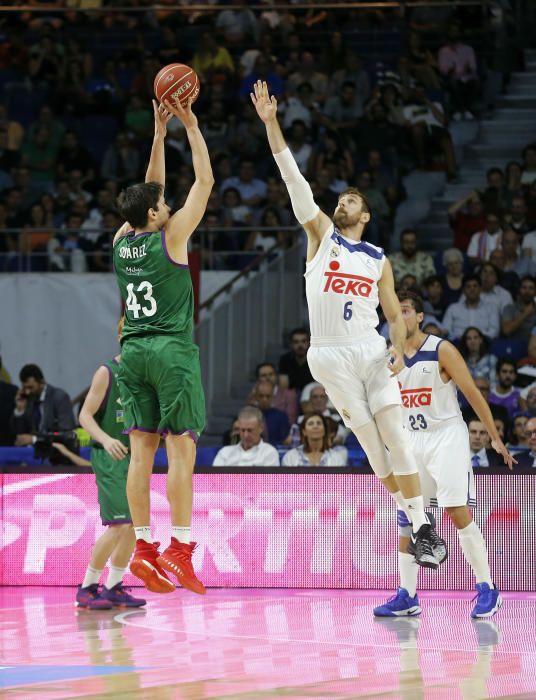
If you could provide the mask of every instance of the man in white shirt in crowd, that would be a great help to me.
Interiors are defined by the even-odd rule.
[[[478,265],[489,260],[491,252],[501,245],[502,233],[501,222],[497,214],[491,212],[486,215],[486,228],[473,234],[469,243],[467,250],[467,255],[470,261],[474,265]]]
[[[481,285],[480,278],[476,275],[468,275],[464,278],[463,287],[463,294],[459,301],[449,305],[441,324],[448,332],[450,339],[456,339],[461,337],[466,328],[474,326],[490,339],[496,338],[499,334],[500,326],[500,319],[498,310],[495,306],[483,301],[480,297],[481,291]]]
[[[505,307],[514,303],[510,292],[498,284],[498,271],[494,264],[487,262],[480,267],[480,277],[482,285],[482,290],[480,296],[481,300],[495,306],[501,314]]]
[[[280,467],[280,462],[278,452],[273,446],[263,441],[261,437],[264,427],[263,413],[256,407],[247,406],[241,410],[238,417],[240,440],[238,444],[222,447],[217,453],[213,463],[213,467]]]

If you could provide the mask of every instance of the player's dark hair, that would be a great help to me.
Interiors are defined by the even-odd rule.
[[[512,367],[513,367],[517,374],[516,362],[512,359],[512,358],[504,356],[497,360],[496,367],[496,372],[499,373],[499,372],[503,366],[508,365]]]
[[[275,365],[269,362],[262,362],[258,364],[257,365],[255,369],[255,375],[258,380],[259,376],[259,373],[262,368],[267,366],[270,367],[276,371],[276,369]]]
[[[158,201],[163,191],[163,185],[157,182],[149,182],[145,183],[141,183],[128,187],[120,193],[117,199],[118,210],[122,218],[130,223],[133,228],[138,229],[145,227],[148,222],[148,213],[149,209],[157,210],[158,206]]]
[[[400,302],[405,301],[410,301],[417,314],[418,313],[424,313],[424,306],[422,297],[415,293],[409,290],[401,290],[397,295]]]
[[[338,200],[343,196],[353,194],[359,196],[362,202],[362,211],[371,215],[371,208],[367,199],[363,193],[357,188],[353,187],[348,187],[339,193]]]
[[[44,380],[44,376],[42,371],[37,365],[33,364],[27,364],[22,367],[19,374],[19,378],[21,382],[23,382],[33,377],[36,381],[40,382]]]

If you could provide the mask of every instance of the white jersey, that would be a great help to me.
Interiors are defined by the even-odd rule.
[[[409,430],[416,431],[435,429],[443,425],[445,421],[463,422],[463,420],[458,402],[456,385],[451,378],[446,384],[440,376],[440,368],[438,356],[439,345],[444,341],[437,336],[429,335],[414,356],[410,358],[404,357],[406,367],[398,375],[406,426]]]
[[[342,236],[334,225],[332,232],[325,235],[314,258],[305,266],[306,294],[308,302],[312,345],[350,345],[371,336],[377,336],[378,316],[376,311],[379,301],[377,284],[382,275],[383,267],[386,259],[382,249],[366,242],[355,242]]]

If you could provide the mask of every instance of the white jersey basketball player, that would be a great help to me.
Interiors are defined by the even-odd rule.
[[[491,579],[485,542],[480,530],[472,518],[470,507],[476,505],[467,427],[462,418],[457,397],[457,386],[461,389],[471,406],[488,430],[494,449],[503,456],[505,464],[511,469],[513,460],[499,437],[489,406],[476,386],[461,355],[452,344],[436,336],[424,334],[419,327],[424,317],[422,299],[413,293],[400,293],[402,312],[407,329],[407,337],[404,348],[406,366],[398,375],[401,391],[404,416],[413,452],[416,456],[424,496],[428,505],[444,508],[455,526],[463,553],[476,577],[477,601],[471,614],[475,618],[492,616],[501,605],[501,598]],[[421,611],[416,591],[418,567],[415,562],[409,537],[409,522],[404,513],[398,511],[398,522],[400,530],[399,553],[400,586],[395,596],[385,604],[374,609],[374,614],[378,616],[416,615]],[[436,551],[436,556],[441,559],[447,553]]]
[[[303,177],[285,141],[277,120],[277,100],[269,94],[266,82],[257,81],[251,98],[260,118],[265,124],[270,147],[288,190],[295,216],[306,232],[308,241],[306,279],[306,287],[312,337],[308,357],[309,367],[314,378],[323,385],[348,428],[352,429],[365,452],[374,471],[411,519],[416,561],[423,566],[437,569],[438,563],[433,553],[430,538],[433,532],[425,512],[417,468],[403,424],[400,393],[395,376],[404,368],[403,347],[406,331],[395,290],[392,269],[382,250],[360,240],[371,215],[366,199],[356,188],[350,188],[341,193],[332,220],[315,203],[310,186]],[[379,302],[389,324],[392,347],[388,353],[385,341],[374,329],[378,324],[376,309]],[[386,446],[393,458],[391,467]]]

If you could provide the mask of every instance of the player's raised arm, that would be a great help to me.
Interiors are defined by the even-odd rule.
[[[389,260],[385,259],[382,276],[378,282],[379,301],[389,326],[389,331],[390,339],[392,344],[389,350],[391,357],[389,367],[392,371],[392,376],[398,374],[405,366],[403,358],[404,354],[404,344],[406,337],[406,326],[403,319],[400,303],[395,291],[394,278],[391,265]]]
[[[502,456],[506,465],[511,470],[512,464],[517,462],[508,452],[499,435],[489,406],[474,382],[463,358],[457,349],[449,341],[443,341],[439,346],[438,352],[439,364],[453,380],[462,392],[480,420],[485,426],[491,438],[491,443],[496,452]]]
[[[195,179],[183,207],[170,218],[166,225],[167,242],[171,252],[179,255],[186,252],[172,249],[176,246],[184,246],[204,216],[210,194],[214,184],[214,178],[207,146],[198,125],[198,120],[192,109],[192,98],[184,108],[179,102],[172,103],[166,100],[164,102],[166,109],[180,120],[184,126],[191,149]]]
[[[94,374],[90,388],[79,415],[80,424],[84,427],[93,439],[101,444],[111,457],[117,460],[124,458],[128,452],[128,448],[118,440],[111,437],[99,426],[94,417],[105,399],[111,379],[107,367],[101,366]]]
[[[154,115],[155,129],[150,158],[145,178],[145,182],[157,182],[165,187],[165,153],[164,142],[167,131],[167,124],[173,115],[163,104],[158,105],[156,101],[152,100]]]
[[[254,93],[251,93],[251,98],[260,119],[264,122],[271,151],[278,166],[289,193],[294,214],[299,223],[304,227],[309,240],[307,260],[311,260],[324,236],[330,229],[332,221],[315,203],[310,185],[302,175],[291,152],[286,143],[277,118],[277,99],[269,94],[267,83],[259,80],[254,84]]]

